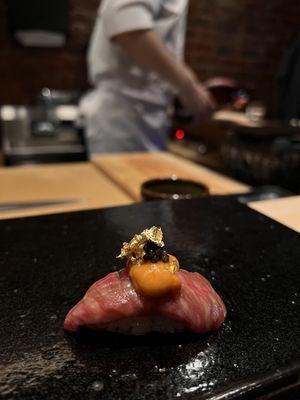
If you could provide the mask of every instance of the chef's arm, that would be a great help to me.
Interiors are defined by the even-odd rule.
[[[173,54],[155,33],[151,30],[138,30],[119,34],[112,39],[114,43],[118,44],[135,62],[143,68],[156,73],[163,79],[168,82],[177,89],[179,96],[191,113],[197,116],[202,116],[212,111],[214,107],[214,103],[209,93],[199,81],[196,76],[190,68],[182,62],[179,62]]]

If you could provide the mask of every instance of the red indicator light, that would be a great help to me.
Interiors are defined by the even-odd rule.
[[[175,137],[179,140],[185,139],[184,138],[185,136],[185,132],[182,130],[177,130],[175,134]]]

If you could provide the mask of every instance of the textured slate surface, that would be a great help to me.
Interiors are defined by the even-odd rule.
[[[280,377],[283,368],[289,383],[288,369],[298,372],[296,363],[300,360],[299,298],[300,236],[229,198],[209,198],[195,201],[150,203],[120,208],[5,221],[0,223],[0,397],[10,399],[158,399],[179,398],[198,399],[228,392],[228,398],[235,398],[256,381],[258,386]],[[186,334],[167,336],[152,335],[137,339],[110,334],[94,334],[86,333],[76,337],[68,335],[63,329],[63,319],[68,310],[84,293],[90,284],[112,270],[121,266],[115,258],[122,242],[141,230],[154,224],[163,227],[167,249],[178,257],[184,267],[192,271],[198,271],[207,277],[225,301],[229,312],[225,325],[217,332],[203,336]]]

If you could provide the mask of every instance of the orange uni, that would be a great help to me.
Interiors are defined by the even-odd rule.
[[[136,291],[146,296],[155,297],[161,297],[171,292],[179,290],[181,286],[181,281],[176,271],[179,269],[179,264],[177,259],[173,256],[169,254],[169,262],[158,261],[157,263],[151,263],[151,261],[146,261],[139,265],[131,264],[129,266],[129,274]]]

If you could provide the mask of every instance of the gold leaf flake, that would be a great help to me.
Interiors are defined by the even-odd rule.
[[[137,234],[133,237],[129,243],[125,242],[123,244],[120,255],[116,258],[127,258],[131,262],[135,264],[137,263],[140,264],[143,260],[145,254],[144,249],[145,244],[150,241],[154,243],[160,247],[164,246],[163,238],[163,234],[161,229],[154,226],[151,228],[145,230],[139,234]]]
[[[177,259],[178,258],[172,257],[170,257],[169,266],[171,272],[174,273],[178,271],[179,269],[179,263]]]

